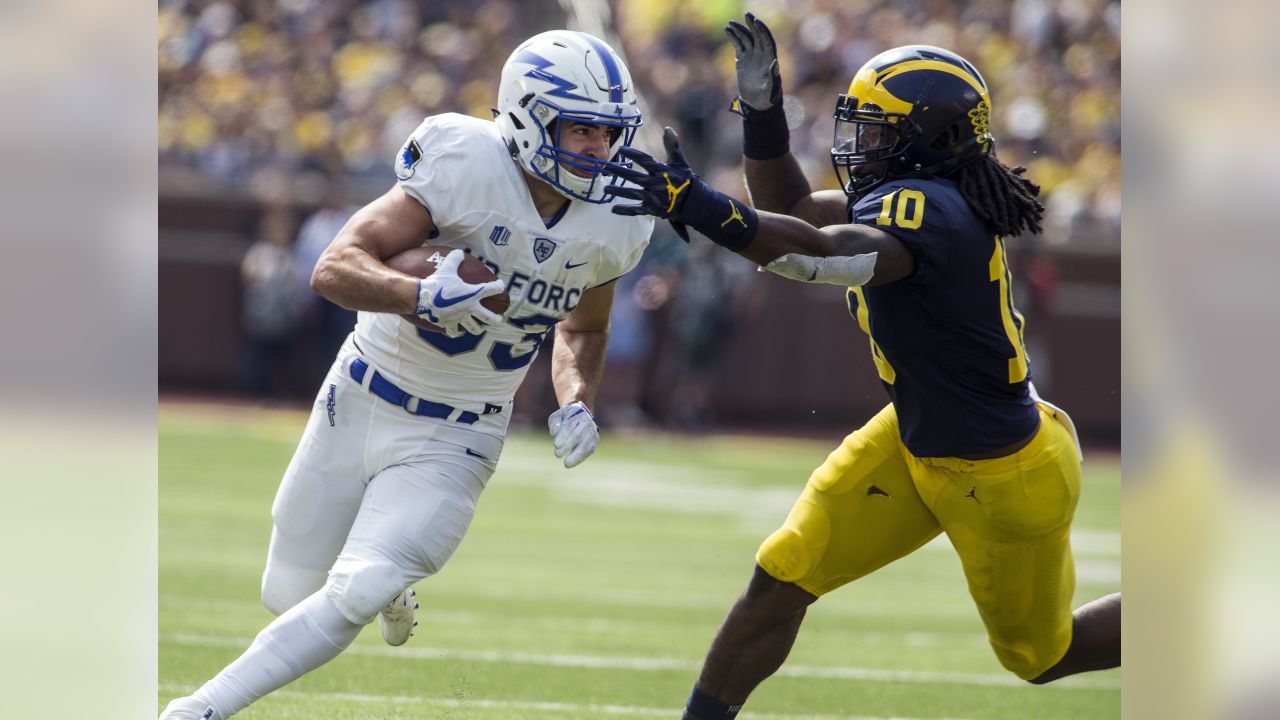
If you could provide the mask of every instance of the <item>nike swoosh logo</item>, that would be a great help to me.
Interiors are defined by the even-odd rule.
[[[571,261],[566,261],[565,266],[566,269],[572,269],[583,266],[583,265],[588,264],[589,261],[585,261],[576,264],[572,264]]]
[[[465,454],[482,459],[487,461],[488,459],[487,457],[470,449],[471,448],[465,448]]]
[[[438,290],[433,299],[433,303],[436,307],[441,308],[449,307],[458,303],[466,300],[480,293],[482,289],[478,289],[470,293],[452,298],[443,298],[442,291]]]

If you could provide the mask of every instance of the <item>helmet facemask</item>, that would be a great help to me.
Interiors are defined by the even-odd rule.
[[[619,178],[607,172],[606,162],[618,160],[618,151],[623,147],[630,146],[642,121],[638,114],[630,117],[567,110],[539,96],[530,103],[529,114],[539,131],[541,143],[534,151],[528,167],[535,176],[548,183],[571,198],[596,203],[608,202],[611,198],[596,192],[605,177],[610,185],[619,182]],[[611,133],[607,156],[601,160],[564,149],[561,135],[569,121],[607,127]],[[620,163],[629,167],[630,161]]]
[[[617,158],[620,148],[631,145],[642,119],[628,69],[614,51],[598,38],[576,31],[555,30],[535,35],[516,49],[503,67],[495,120],[513,158],[525,172],[546,183],[570,199],[602,204],[613,201],[601,192],[605,184],[621,181],[605,171],[605,162]],[[605,127],[615,131],[608,140],[607,157],[597,159],[565,148],[565,140],[570,140],[566,126],[569,121]]]
[[[890,177],[892,165],[903,157],[920,133],[918,126],[905,113],[885,112],[872,103],[860,103],[856,97],[841,94],[837,103],[831,161],[843,189],[848,196],[856,200]]]

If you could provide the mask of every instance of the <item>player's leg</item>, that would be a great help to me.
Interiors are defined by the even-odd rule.
[[[342,548],[359,508],[369,472],[367,459],[375,409],[380,401],[350,379],[347,364],[353,356],[350,347],[344,347],[320,390],[298,448],[284,476],[273,506],[273,527],[261,592],[263,604],[277,616],[319,589]],[[406,589],[383,609],[380,618],[384,640],[395,647],[404,644],[411,635],[417,603],[413,589]]]
[[[986,627],[990,642],[1002,666],[1026,680],[1035,679],[1062,660],[1073,640],[1073,620],[1070,604],[1075,586],[1074,564],[1070,544],[1070,529],[1080,489],[1080,462],[1074,439],[1048,408],[1041,408],[1041,428],[1028,446],[1006,458],[970,462],[953,459],[910,460],[914,478],[959,554],[971,594]]]
[[[777,580],[757,565],[747,587],[735,602],[713,639],[697,682],[687,702],[684,720],[720,720],[734,717],[752,691],[781,667],[794,643],[808,606],[817,600],[816,596],[792,583]]]
[[[481,493],[493,469],[502,441],[476,437],[476,441],[465,445],[436,440],[414,464],[392,466],[378,474],[370,486],[348,539],[329,576],[326,589],[336,606],[353,622],[369,622],[391,601],[410,585],[439,571],[457,549],[471,522]],[[494,460],[482,459],[466,452],[468,448],[478,448],[478,453]]]
[[[916,493],[900,444],[896,416],[891,405],[850,436],[815,470],[782,527],[765,540],[757,554],[758,566],[749,586],[734,604],[713,641],[687,706],[685,720],[720,720],[733,717],[755,687],[781,667],[794,642],[807,607],[820,596],[914,551],[941,532],[936,520]]]
[[[273,526],[260,596],[265,607],[278,616],[322,587],[357,515],[371,471],[367,464],[370,429],[378,400],[351,380],[344,366],[350,358],[349,348],[343,348],[321,387],[295,454],[285,472],[272,507]]]
[[[378,473],[370,482],[349,537],[323,587],[267,626],[244,654],[192,695],[212,710],[211,720],[224,720],[255,701],[338,656],[385,605],[412,584],[438,571],[455,551],[470,523],[478,497],[493,468],[466,455],[464,447],[432,442],[442,450],[431,454],[431,461],[392,466]]]
[[[258,634],[247,650],[191,696],[174,700],[160,716],[160,720],[225,720],[258,699],[331,660],[354,641],[363,625],[351,622],[337,608],[322,588],[283,613]]]
[[[1097,599],[1079,607],[1073,613],[1071,642],[1061,660],[1043,673],[1029,681],[1035,684],[1043,684],[1078,673],[1119,667],[1121,663],[1121,593],[1114,593]]]

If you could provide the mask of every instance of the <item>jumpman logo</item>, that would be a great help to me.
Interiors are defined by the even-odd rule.
[[[690,180],[686,179],[684,183],[678,187],[673,184],[668,173],[662,173],[666,181],[669,203],[666,213],[673,213],[676,202],[681,192],[690,185]]]
[[[722,228],[730,222],[736,219],[745,227],[747,227],[744,217],[740,213],[735,203],[731,200],[729,200],[732,211],[730,216],[725,221],[720,224]]]

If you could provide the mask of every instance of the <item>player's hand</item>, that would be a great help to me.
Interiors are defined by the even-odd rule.
[[[465,256],[461,249],[456,249],[448,253],[432,275],[419,281],[418,303],[414,313],[442,328],[448,337],[457,337],[465,333],[478,334],[485,331],[485,326],[501,323],[502,317],[480,305],[483,299],[502,292],[505,284],[500,279],[478,284],[468,283],[459,277],[458,270]]]
[[[578,465],[595,451],[599,443],[599,435],[598,428],[591,413],[583,403],[579,401],[565,406],[552,413],[548,419],[549,429],[553,436],[554,451],[557,458],[563,458],[565,468],[572,468]]]
[[[748,12],[745,16],[745,24],[730,20],[724,29],[734,47],[738,90],[740,100],[754,110],[766,110],[782,101],[782,86],[778,62],[776,44],[770,31],[763,21]]]
[[[608,172],[620,177],[637,186],[611,185],[604,187],[604,193],[639,201],[638,205],[613,205],[612,213],[625,216],[650,215],[669,220],[679,236],[688,243],[689,237],[685,224],[680,221],[680,213],[691,194],[703,183],[690,167],[679,145],[679,140],[674,130],[668,126],[664,131],[663,141],[667,154],[666,164],[635,148],[625,147],[619,151],[620,156],[639,165],[645,172],[616,163],[608,163]]]

